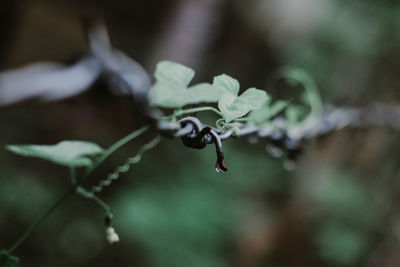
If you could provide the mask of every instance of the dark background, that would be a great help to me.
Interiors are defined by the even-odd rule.
[[[214,171],[215,155],[213,146],[201,151],[186,149],[179,140],[166,140],[154,150],[144,155],[142,162],[99,195],[112,206],[115,216],[114,226],[122,241],[111,246],[105,241],[103,211],[94,203],[76,195],[58,209],[14,254],[22,259],[20,266],[269,266],[400,266],[400,215],[399,211],[400,181],[398,131],[372,128],[337,132],[308,143],[294,170],[289,172],[283,167],[285,158],[273,159],[265,150],[265,143],[249,144],[246,140],[230,139],[224,146],[229,171],[221,175]],[[210,81],[215,74],[226,73],[237,78],[243,89],[254,86],[266,90],[275,97],[292,95],[290,88],[282,88],[271,78],[276,70],[287,65],[301,67],[314,77],[320,89],[324,102],[342,106],[364,106],[376,102],[399,103],[400,2],[387,0],[253,0],[77,1],[2,1],[0,5],[0,69],[4,70],[39,61],[71,62],[87,48],[85,35],[80,23],[81,10],[94,6],[103,10],[113,44],[143,65],[152,74],[158,61],[168,59],[190,66],[197,71],[195,81]],[[105,148],[137,127],[130,97],[117,97],[102,87],[96,86],[88,92],[66,100],[48,103],[32,101],[0,108],[0,147],[10,144],[51,144],[70,139],[94,141]],[[25,229],[69,187],[68,170],[43,161],[18,157],[0,149],[0,248],[8,248]],[[149,138],[143,137],[119,151],[96,172],[99,180],[132,154]]]

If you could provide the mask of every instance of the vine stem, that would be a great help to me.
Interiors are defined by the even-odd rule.
[[[77,189],[77,193],[86,198],[94,200],[97,204],[103,208],[108,214],[112,213],[111,210],[110,206],[92,192],[87,191],[86,189],[81,186],[78,186]]]
[[[76,172],[75,167],[70,167],[70,176],[72,184],[75,185],[77,182]]]
[[[92,167],[88,169],[84,178],[80,181],[78,181],[47,210],[35,221],[7,251],[7,254],[10,254],[22,244],[32,233],[47,217],[71,195],[76,192],[80,185],[102,162],[114,152],[121,147],[130,141],[134,139],[145,132],[150,129],[150,126],[144,126],[121,139],[107,149],[101,157],[94,163]],[[101,201],[102,203],[99,202],[97,197],[96,201],[107,210],[108,205]],[[71,175],[75,172],[71,170]]]
[[[177,111],[172,114],[168,116],[163,117],[162,119],[170,119],[172,118],[181,116],[181,115],[193,113],[205,111],[211,111],[217,114],[222,117],[223,117],[223,114],[218,110],[212,107],[204,106],[206,107],[198,107],[194,108],[177,110]]]
[[[58,200],[30,226],[22,235],[12,246],[8,251],[7,249],[7,253],[10,254],[22,244],[31,234],[37,227],[40,223],[41,223],[65,200],[76,191],[77,185],[75,185],[69,190]]]

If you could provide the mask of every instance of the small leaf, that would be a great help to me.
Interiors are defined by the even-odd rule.
[[[194,77],[195,71],[192,69],[180,64],[174,62],[168,61],[163,61],[157,64],[155,73],[155,77],[157,81],[169,83],[176,86],[187,86]]]
[[[239,98],[243,101],[249,105],[253,106],[252,107],[251,109],[257,109],[261,107],[261,106],[269,97],[265,91],[254,88],[250,88],[241,94]]]
[[[235,97],[231,95],[223,95],[221,99],[218,104],[218,107],[223,114],[226,121],[227,122],[229,122],[236,118],[238,118],[246,114],[246,113],[242,111],[246,111],[241,109],[245,104],[236,97]]]
[[[1,251],[0,252],[0,267],[14,267],[18,266],[19,260],[20,259],[16,257],[8,254],[7,251],[3,250]]]
[[[214,87],[220,88],[225,91],[225,92],[235,96],[237,96],[239,92],[240,86],[239,82],[235,79],[225,74],[224,74],[214,77],[213,84]]]
[[[214,78],[213,85],[222,89],[225,91],[218,103],[218,107],[223,114],[226,122],[229,122],[235,119],[242,117],[252,110],[260,108],[263,103],[268,99],[266,92],[255,88],[250,88],[244,92],[241,96],[237,97],[239,90],[239,84],[237,80],[225,74],[223,74]]]
[[[217,102],[218,100],[221,96],[221,92],[215,89],[211,84],[207,83],[201,83],[190,87],[190,88],[186,90],[184,94],[181,94],[180,98],[181,96],[180,102],[182,106],[189,104],[204,102],[212,103],[213,102]]]
[[[252,101],[255,99],[244,97],[246,98],[239,97],[235,97],[228,95],[223,96],[219,102],[218,106],[220,110],[223,114],[226,121],[229,122],[235,119],[242,117],[248,113],[252,110],[260,108],[261,104],[263,104],[259,102],[267,100],[267,94],[263,91],[257,90],[265,94],[259,94],[259,99],[256,101]]]
[[[257,125],[268,123],[271,118],[284,110],[288,106],[288,102],[287,101],[279,100],[275,101],[271,106],[270,102],[271,102],[270,98],[265,102],[264,102],[262,106],[258,109],[251,112],[249,116],[249,121],[252,122]]]
[[[157,66],[155,74],[156,82],[150,89],[149,94],[149,98],[152,105],[161,107],[172,108],[180,108],[188,104],[192,104],[205,102],[210,103],[218,101],[222,93],[222,91],[207,83],[203,83],[188,87],[190,82],[194,76],[194,70],[180,64],[168,61],[162,61]]]
[[[101,147],[96,144],[90,142],[80,141],[63,141],[55,145],[10,145],[5,148],[10,151],[19,155],[44,159],[60,165],[71,167],[81,167],[85,166],[87,167],[91,166],[93,162],[92,158],[100,154],[104,151]]]

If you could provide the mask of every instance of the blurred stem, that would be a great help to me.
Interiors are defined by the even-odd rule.
[[[99,160],[97,160],[91,168],[89,168],[85,176],[81,181],[77,181],[76,177],[76,173],[74,168],[70,168],[71,180],[74,183],[72,187],[59,199],[46,211],[37,219],[7,251],[8,254],[10,254],[22,244],[42,222],[61,204],[71,195],[76,192],[82,195],[85,191],[79,184],[83,182],[105,159],[118,149],[124,145],[150,129],[150,126],[144,126],[121,139],[107,149]],[[93,194],[93,195],[89,197],[95,201],[109,213],[111,213],[110,207],[103,201],[99,198]]]
[[[84,187],[80,186],[78,186],[76,192],[82,196],[86,198],[94,200],[100,206],[104,209],[105,209],[106,213],[112,213],[111,210],[110,206],[97,196],[92,192],[87,191]]]
[[[238,118],[236,119],[235,119],[231,122],[246,122],[250,119],[248,118]]]
[[[37,227],[41,222],[42,222],[66,199],[75,192],[75,190],[77,186],[75,185],[68,191],[54,204],[43,214],[28,228],[25,232],[11,247],[7,252],[10,254],[24,242],[31,234]]]
[[[76,172],[75,167],[70,167],[70,176],[72,184],[75,185],[77,182],[76,176]]]

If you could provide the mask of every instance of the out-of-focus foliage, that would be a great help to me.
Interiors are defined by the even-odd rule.
[[[0,262],[1,266],[8,267],[14,267],[18,265],[19,259],[13,256],[9,255],[8,254],[6,251],[0,251]]]
[[[23,259],[20,266],[246,266],[396,266],[400,264],[400,218],[398,201],[400,186],[398,133],[382,129],[366,129],[336,133],[306,145],[292,172],[285,171],[283,159],[274,159],[266,153],[262,142],[253,139],[248,142],[232,139],[223,144],[230,170],[222,175],[210,168],[216,158],[212,146],[204,151],[188,150],[178,141],[166,141],[154,151],[144,155],[142,162],[99,195],[114,208],[115,221],[113,225],[122,240],[110,247],[104,238],[103,213],[95,204],[80,198],[74,198],[64,205],[13,254]],[[150,74],[155,70],[155,61],[174,60],[198,70],[194,82],[210,81],[215,73],[226,73],[238,79],[243,89],[252,86],[265,89],[270,95],[296,102],[301,86],[276,81],[276,70],[288,65],[306,69],[316,80],[324,101],[342,105],[358,105],[381,101],[400,103],[399,82],[400,3],[396,1],[289,0],[181,1],[128,1],[117,0],[95,3],[104,7],[110,32],[116,46],[145,65]],[[28,103],[0,109],[0,145],[33,143],[52,144],[67,139],[91,140],[105,148],[137,126],[135,115],[130,113],[132,101],[111,95],[98,84],[88,93],[69,100],[46,104]],[[69,60],[84,41],[77,15],[82,9],[80,1],[34,1],[20,6],[15,3],[0,9],[6,23],[1,24],[0,33],[5,41],[0,47],[2,70],[39,60]],[[2,149],[0,156],[0,248],[6,248],[68,187],[66,179],[53,179],[68,176],[67,171],[38,160],[20,158]],[[93,185],[127,157],[133,155],[145,140],[141,140],[120,151],[86,183]],[[177,54],[187,55],[187,61],[175,58]],[[284,152],[276,151],[273,155],[285,157]],[[285,108],[274,102],[278,111]],[[257,117],[260,123],[270,118]],[[303,104],[305,116],[310,109]]]
[[[103,152],[103,149],[94,143],[81,141],[63,141],[55,145],[9,145],[5,148],[9,151],[23,156],[40,158],[51,161],[57,164],[74,168],[83,166],[88,167],[93,164],[93,158]]]
[[[182,151],[184,157],[189,159],[192,164],[188,164],[176,170],[172,170],[162,163],[157,170],[146,168],[146,179],[152,178],[139,188],[131,187],[123,190],[123,194],[117,201],[117,214],[126,214],[118,220],[123,228],[123,236],[131,236],[143,242],[152,255],[150,259],[151,266],[180,266],[183,262],[191,266],[229,266],[226,256],[229,252],[229,244],[235,234],[236,223],[244,214],[246,208],[252,208],[255,204],[244,194],[262,186],[273,192],[279,192],[285,181],[278,182],[273,174],[265,176],[263,170],[268,167],[279,171],[275,163],[268,163],[262,150],[256,151],[253,156],[258,159],[247,163],[248,156],[243,152],[237,151],[230,146],[225,149],[233,156],[228,158],[230,163],[239,168],[226,177],[222,177],[211,169],[205,174],[196,170],[208,167],[213,158],[213,150],[209,149],[198,155],[193,152]],[[249,175],[248,168],[256,170]],[[174,144],[168,144],[169,148],[173,149]],[[169,181],[164,181],[167,176]]]
[[[323,176],[319,174],[318,180],[314,180],[313,188],[309,190],[310,196],[318,206],[315,211],[321,219],[319,228],[315,234],[315,239],[322,257],[332,262],[346,265],[356,263],[371,244],[371,236],[374,231],[378,230],[376,227],[382,223],[383,209],[388,204],[381,192],[374,192],[374,188],[369,185],[366,185],[355,182],[353,177],[347,173],[325,168]]]
[[[254,0],[252,1],[236,1],[238,7],[247,7],[248,11],[243,13],[245,17],[265,38],[269,38],[274,51],[279,53],[279,60],[284,63],[302,67],[309,71],[324,89],[324,95],[332,100],[343,99],[348,103],[367,93],[372,94],[376,88],[393,74],[383,72],[396,66],[396,61],[390,56],[398,50],[400,35],[395,29],[400,26],[399,3],[395,1],[348,1],[332,0],[328,1],[306,0],[297,1],[293,0],[284,2],[277,0],[266,1]],[[372,97],[362,101],[373,101]],[[250,17],[250,10],[254,11]]]

